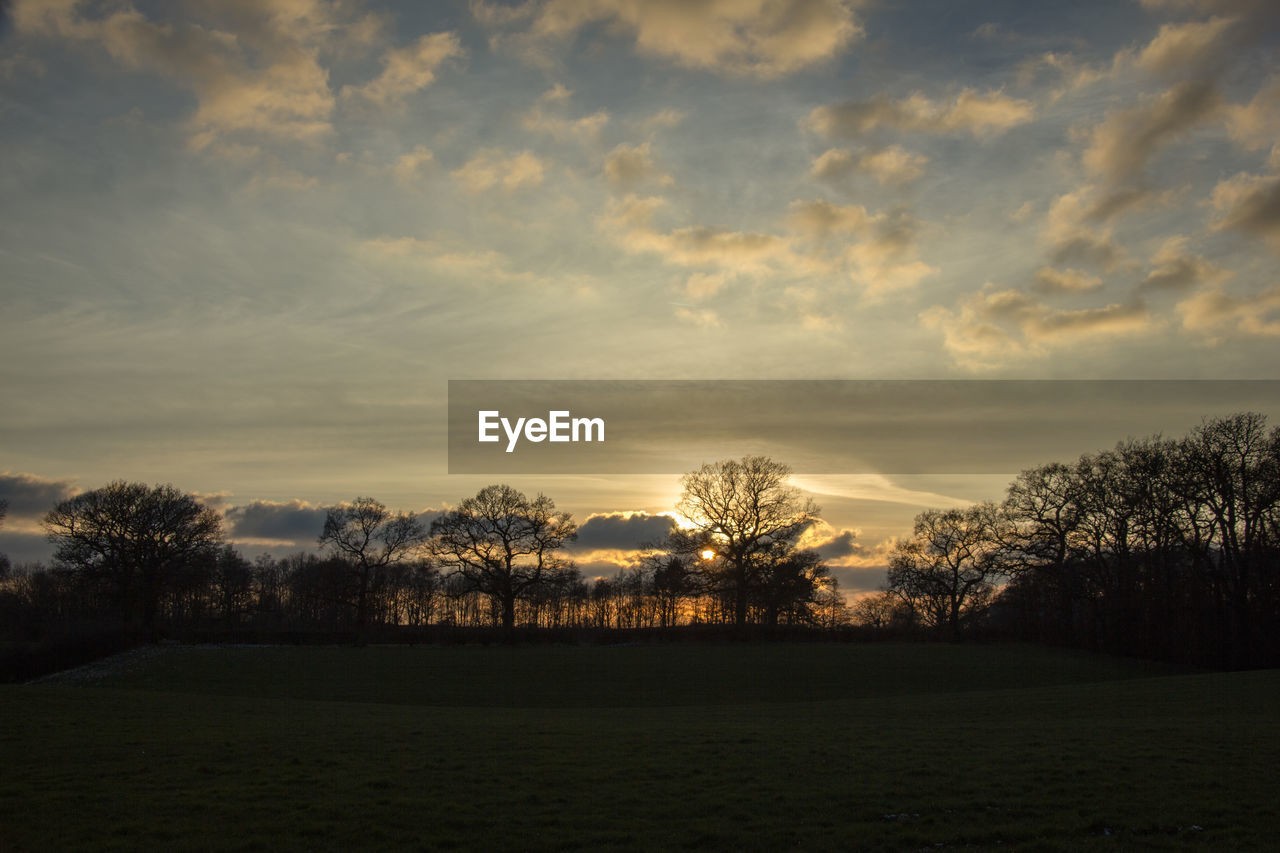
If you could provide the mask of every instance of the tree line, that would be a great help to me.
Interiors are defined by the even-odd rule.
[[[490,485],[429,522],[365,496],[329,509],[313,551],[249,560],[224,541],[221,515],[174,487],[118,482],[62,500],[44,516],[43,526],[56,549],[52,565],[11,568],[0,560],[0,623],[7,639],[36,639],[74,625],[117,623],[152,633],[227,630],[351,632],[428,626],[629,629],[692,625],[841,627],[853,623],[862,633],[959,639],[1000,636],[1151,658],[1232,667],[1280,664],[1280,435],[1257,413],[1207,420],[1182,438],[1131,438],[1108,450],[1024,470],[1010,484],[1003,500],[921,512],[910,536],[893,547],[884,588],[849,605],[819,553],[800,544],[820,509],[787,482],[789,468],[767,457],[721,460],[684,475],[677,510],[684,522],[611,577],[587,578],[569,556],[578,525],[546,495],[530,497],[507,485]]]
[[[845,620],[844,598],[817,553],[798,547],[799,536],[817,519],[818,508],[785,482],[790,469],[763,456],[710,463],[684,477],[680,510],[690,526],[646,547],[635,564],[611,577],[586,578],[565,551],[577,536],[577,523],[543,494],[531,498],[508,485],[490,485],[428,523],[413,513],[397,513],[367,496],[328,509],[315,551],[249,560],[224,541],[221,515],[176,488],[118,481],[59,502],[45,516],[42,524],[55,549],[53,564],[10,572],[0,586],[0,619],[12,639],[33,639],[75,625],[115,623],[153,634],[217,630],[365,632],[388,627],[601,628],[665,628],[691,624],[836,626]]]
[[[1074,463],[1050,463],[1021,472],[1009,486],[1004,500],[957,509],[923,511],[916,519],[912,535],[894,550],[884,591],[856,603],[856,620],[883,630],[924,631],[951,638],[991,631],[1048,643],[1144,657],[1227,667],[1277,665],[1280,653],[1280,429],[1267,429],[1265,416],[1252,412],[1207,420],[1181,439],[1156,436],[1125,440],[1111,450],[1085,454]]]

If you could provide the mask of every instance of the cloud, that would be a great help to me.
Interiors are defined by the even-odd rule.
[[[839,475],[793,475],[790,479],[793,485],[817,495],[857,500],[874,501],[919,506],[930,506],[944,508],[969,506],[973,501],[943,494],[909,489],[895,482],[885,474],[843,474]]]
[[[231,507],[226,514],[229,537],[234,540],[264,540],[295,543],[301,545],[314,545],[323,530],[329,507],[314,505],[304,501],[293,500],[288,502],[254,501],[246,505]]]
[[[616,240],[629,253],[656,253],[666,262],[683,266],[707,266],[735,272],[760,272],[779,267],[796,269],[805,266],[804,259],[793,253],[788,240],[770,233],[736,231],[717,226],[697,225],[662,232],[651,225],[652,216],[663,203],[660,198],[629,195],[612,200],[602,220],[602,225],[613,232]]]
[[[527,150],[508,156],[498,149],[488,148],[479,151],[461,167],[451,172],[452,177],[469,192],[482,192],[496,188],[508,193],[540,186],[544,180],[547,164]]]
[[[586,29],[631,37],[639,53],[672,60],[679,66],[727,74],[774,78],[831,59],[864,33],[847,0],[683,0],[679,2],[653,2],[649,0],[548,0],[528,7],[533,10],[529,27],[518,43],[523,53],[544,54],[550,44],[564,44]],[[473,5],[473,14],[488,27],[499,27],[522,23],[523,13],[494,14],[488,4]],[[513,43],[510,39],[495,42],[500,45]]]
[[[1175,74],[1204,74],[1206,67],[1223,58],[1222,53],[1224,37],[1239,21],[1234,18],[1215,17],[1206,21],[1193,21],[1163,24],[1154,38],[1132,61],[1141,70],[1164,75]]]
[[[795,201],[789,206],[788,223],[791,229],[814,239],[824,239],[835,234],[864,233],[885,220],[885,214],[871,215],[863,205],[840,206],[821,199],[810,201]]]
[[[1137,176],[1160,147],[1215,115],[1221,106],[1221,100],[1212,81],[1196,80],[1179,83],[1157,97],[1132,108],[1112,112],[1089,132],[1089,144],[1082,157],[1083,164],[1088,171],[1116,183]]]
[[[924,278],[939,271],[917,258],[915,237],[919,222],[903,211],[871,214],[861,205],[838,206],[820,199],[794,202],[789,206],[788,227],[805,239],[822,242],[834,237],[841,237],[838,259],[852,280],[862,288],[864,295],[875,298],[914,287]],[[847,242],[846,237],[858,237],[857,241]]]
[[[404,98],[425,88],[434,82],[439,69],[447,60],[465,55],[457,34],[452,32],[439,32],[425,35],[405,47],[391,49],[382,57],[383,69],[380,75],[364,85],[343,87],[344,96],[358,96],[380,105],[396,104]]]
[[[1033,216],[1035,211],[1035,204],[1031,201],[1026,201],[1017,208],[1008,214],[1009,221],[1016,223],[1020,223],[1025,222]]]
[[[842,149],[829,149],[813,161],[810,173],[815,179],[836,182],[857,174],[864,174],[874,177],[879,183],[887,185],[901,185],[915,180],[922,176],[929,159],[923,155],[910,152],[897,145],[892,145],[884,148],[853,152]]]
[[[612,201],[602,223],[628,252],[658,254],[668,263],[693,267],[708,267],[720,273],[757,274],[768,272],[799,276],[830,276],[843,272],[871,298],[915,286],[921,279],[938,271],[916,257],[915,234],[918,222],[904,212],[870,214],[861,205],[837,206],[823,200],[793,202],[786,219],[789,235],[736,231],[716,226],[696,225],[661,232],[650,223],[662,199],[629,196]],[[713,313],[685,311],[681,319],[709,326],[720,323]]]
[[[722,272],[711,273],[695,272],[686,279],[683,290],[688,297],[698,302],[712,297],[726,286],[728,276]]]
[[[1221,343],[1225,334],[1240,333],[1255,336],[1280,337],[1280,284],[1247,296],[1235,296],[1218,287],[1202,290],[1175,306],[1185,329],[1208,336],[1211,344]]]
[[[1075,269],[1060,270],[1046,266],[1038,270],[1035,275],[1035,290],[1046,293],[1077,293],[1094,291],[1102,287],[1102,280],[1083,271]]]
[[[1225,108],[1227,130],[1232,139],[1247,149],[1254,150],[1273,145],[1280,139],[1280,81],[1276,81],[1258,91],[1247,105],[1232,105]]]
[[[824,561],[831,561],[843,559],[858,554],[863,550],[861,544],[856,542],[858,531],[850,529],[845,529],[826,539],[806,546],[815,549]]]
[[[906,131],[937,133],[970,132],[974,137],[992,136],[1029,121],[1034,117],[1034,105],[1029,101],[1008,97],[999,91],[979,92],[966,88],[952,101],[934,101],[917,92],[902,100],[894,101],[883,95],[864,101],[849,101],[834,105],[815,107],[810,114],[807,122],[813,130],[827,137],[858,137],[880,126]]]
[[[610,183],[623,188],[631,188],[644,181],[654,181],[660,184],[671,184],[672,178],[657,168],[648,142],[637,145],[619,144],[605,158],[603,169],[605,177]]]
[[[861,286],[868,297],[879,298],[891,293],[914,288],[924,278],[938,273],[939,269],[915,258],[914,237],[891,226],[872,238],[851,245],[845,253],[845,257],[850,266],[850,278]]]
[[[318,58],[322,50],[335,50],[348,27],[359,38],[368,37],[368,18],[353,19],[335,5],[302,7],[282,0],[254,5],[232,4],[208,6],[209,22],[157,23],[129,5],[116,6],[110,13],[93,19],[83,14],[83,3],[44,0],[19,4],[14,11],[15,28],[23,35],[58,38],[100,45],[117,63],[128,68],[156,72],[194,92],[198,106],[187,123],[192,150],[204,150],[222,135],[243,133],[310,142],[332,131],[330,117],[334,104],[326,70]]]
[[[1063,84],[1049,93],[1049,99],[1054,102],[1067,94],[1089,86],[1107,77],[1110,71],[1082,63],[1074,54],[1058,52],[1046,52],[1022,62],[1018,67],[1017,81],[1020,86],[1029,87],[1033,85],[1041,69],[1048,68],[1057,72]]]
[[[1158,196],[1144,187],[1132,185],[1107,189],[1091,200],[1080,212],[1083,220],[1096,223],[1109,221],[1124,213],[1139,209],[1159,200],[1167,200],[1172,197],[1171,192]]]
[[[575,551],[619,550],[638,550],[648,545],[660,542],[677,526],[675,520],[667,515],[654,515],[642,512],[590,514],[579,526],[577,539],[569,548]]]
[[[411,183],[417,180],[422,174],[424,169],[429,168],[434,162],[434,153],[424,145],[417,145],[413,150],[402,155],[398,158],[392,167],[392,173],[400,183]]]
[[[656,130],[674,127],[680,124],[688,115],[684,112],[676,109],[666,108],[644,118],[634,121],[632,125],[643,131],[651,132]]]
[[[610,118],[608,111],[601,109],[590,115],[574,119],[548,114],[545,110],[546,105],[561,105],[567,103],[573,93],[561,84],[557,83],[554,87],[541,95],[535,104],[522,120],[523,127],[533,132],[544,133],[559,141],[572,140],[581,141],[595,141]]]
[[[1146,73],[1170,79],[1205,79],[1216,75],[1222,65],[1231,58],[1235,32],[1240,19],[1235,17],[1216,17],[1207,21],[1190,21],[1163,24],[1154,38],[1141,48],[1129,47],[1119,50],[1109,64],[1097,66],[1082,63],[1073,53],[1047,52],[1022,62],[1018,69],[1018,85],[1026,87],[1033,85],[1040,70],[1047,67],[1059,73],[1062,85],[1049,93],[1049,101],[1056,101],[1065,95],[1104,80],[1114,80],[1135,68]]]
[[[941,333],[944,346],[960,366],[976,370],[996,368],[1016,359],[1041,355],[1053,348],[1072,344],[1086,338],[1099,338],[1143,333],[1153,328],[1155,321],[1145,306],[1138,302],[1072,310],[1056,309],[1036,301],[1021,291],[997,288],[988,282],[982,290],[961,298],[956,310],[935,305],[920,314],[922,325]]]
[[[716,226],[696,225],[676,229],[666,233],[645,229],[637,229],[629,232],[625,240],[626,247],[632,251],[650,251],[661,255],[670,262],[687,266],[711,264],[730,269],[757,270],[770,262],[784,259],[790,254],[785,240],[773,234],[735,231]]]
[[[1167,239],[1151,259],[1151,271],[1139,286],[1140,291],[1157,292],[1182,292],[1205,283],[1216,283],[1225,279],[1230,274],[1201,257],[1186,252],[1187,236],[1175,236]]]
[[[7,472],[0,473],[0,499],[8,502],[7,515],[3,523],[3,528],[25,527],[33,529],[38,522],[54,505],[77,494],[81,491],[71,480],[54,480],[31,474]]]
[[[1099,202],[1092,186],[1084,186],[1074,191],[1060,195],[1051,204],[1039,238],[1049,246],[1051,255],[1055,263],[1081,262],[1095,264],[1109,269],[1119,261],[1121,254],[1108,227],[1096,224],[1099,217]],[[1114,215],[1114,211],[1109,211],[1107,216]]]
[[[1212,192],[1211,203],[1218,215],[1213,224],[1216,229],[1232,228],[1265,239],[1275,248],[1280,249],[1280,176],[1240,173],[1218,183]]]

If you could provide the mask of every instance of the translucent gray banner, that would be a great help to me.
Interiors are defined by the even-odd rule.
[[[1205,418],[1255,410],[1275,419],[1280,412],[1280,380],[449,380],[448,466],[450,474],[679,474],[718,459],[761,453],[787,463],[798,473],[992,474],[1013,472],[1052,461],[1071,461],[1083,453],[1112,447],[1121,439],[1158,434],[1182,436]]]

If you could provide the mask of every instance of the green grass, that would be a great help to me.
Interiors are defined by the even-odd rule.
[[[171,648],[89,686],[0,687],[0,849],[330,850],[343,849],[771,850],[993,848],[1022,850],[1275,849],[1280,828],[1280,672],[1197,674],[1123,661],[1019,647],[777,645],[481,648]]]

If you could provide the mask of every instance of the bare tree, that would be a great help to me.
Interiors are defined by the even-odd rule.
[[[49,511],[42,522],[50,541],[56,545],[55,560],[88,578],[106,582],[126,619],[139,618],[144,629],[154,627],[158,606],[170,577],[178,568],[213,549],[221,538],[220,515],[170,485],[150,487],[145,484],[118,481],[62,501]]]
[[[1182,442],[1187,471],[1186,485],[1212,525],[1216,537],[1218,565],[1215,574],[1220,580],[1228,609],[1234,648],[1241,650],[1253,647],[1258,619],[1275,619],[1280,608],[1274,576],[1269,561],[1274,560],[1275,535],[1280,507],[1280,427],[1267,432],[1265,415],[1247,412],[1204,422]]]
[[[948,630],[954,640],[960,637],[963,622],[992,597],[994,580],[1003,572],[1000,525],[1002,521],[998,508],[989,502],[962,509],[927,510],[916,517],[913,538],[900,544],[890,563],[889,587],[924,607],[923,615],[932,627]]]
[[[889,627],[895,610],[900,606],[900,601],[891,591],[884,590],[865,595],[857,599],[851,608],[853,620],[855,624],[879,630]]]
[[[1074,545],[1081,523],[1080,486],[1072,468],[1062,463],[1052,463],[1021,472],[1008,489],[1003,509],[1009,520],[1008,562],[1011,575],[1036,579],[1035,590],[1047,599],[1035,605],[1056,614],[1055,634],[1062,642],[1074,642],[1076,610],[1080,603],[1082,582],[1077,561],[1073,560]]]
[[[413,513],[393,514],[380,502],[370,497],[358,497],[352,502],[329,509],[319,542],[350,563],[358,630],[364,628],[369,616],[372,600],[386,580],[388,569],[412,557],[424,541],[426,533],[422,524]]]
[[[714,563],[723,569],[723,580],[733,600],[735,625],[745,625],[752,591],[758,588],[765,569],[792,545],[816,518],[819,510],[814,502],[786,483],[790,468],[763,455],[706,464],[681,478],[683,490],[677,509],[711,540],[717,559]]]
[[[436,519],[431,526],[430,550],[443,566],[467,581],[470,587],[487,595],[500,606],[503,628],[514,627],[516,604],[549,579],[574,567],[556,553],[568,542],[577,538],[577,528],[569,513],[556,511],[553,500],[541,494],[532,500],[508,485],[492,485],[463,500],[457,508]]]

